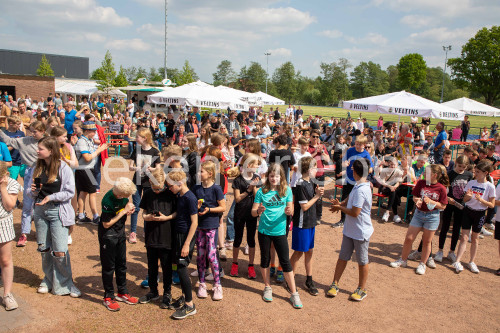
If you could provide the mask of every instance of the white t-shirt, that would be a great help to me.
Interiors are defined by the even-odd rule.
[[[374,230],[371,219],[372,193],[369,182],[363,182],[365,183],[356,184],[349,195],[347,204],[347,208],[350,209],[353,207],[361,208],[361,211],[357,218],[353,217],[346,214],[343,232],[344,235],[355,240],[368,241],[373,233]]]
[[[286,115],[287,117],[291,115],[293,116],[294,115],[294,111],[293,108],[287,108],[286,113]]]
[[[496,200],[499,201],[500,201],[500,182],[497,186],[496,191]],[[498,222],[500,222],[500,211],[497,211],[497,215],[496,213],[494,220]]]
[[[466,206],[471,209],[481,211],[486,210],[488,207],[475,199],[476,192],[480,194],[482,199],[488,201],[496,197],[495,189],[494,185],[490,182],[486,181],[483,183],[478,183],[477,180],[471,180],[466,186],[464,191],[466,192],[470,189],[472,189],[473,194],[471,199],[467,203],[466,201]]]
[[[296,162],[293,166],[298,168],[300,162],[300,159],[307,156],[311,156],[311,154],[307,151],[303,154],[300,153],[300,150],[297,151],[293,153],[294,159]],[[302,176],[301,172],[297,168],[297,171],[294,171],[292,174],[290,185],[290,187],[295,187],[297,182]]]

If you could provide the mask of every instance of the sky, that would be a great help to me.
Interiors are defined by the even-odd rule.
[[[334,62],[343,57],[356,67],[361,61],[371,61],[381,64],[382,68],[396,64],[402,56],[408,53],[420,53],[430,67],[444,66],[445,53],[442,47],[452,45],[449,57],[460,57],[461,47],[482,28],[500,24],[500,0],[310,0],[306,1],[250,0],[168,0],[168,68],[182,68],[185,60],[189,61],[202,81],[212,82],[217,65],[224,59],[230,60],[236,72],[252,61],[258,62],[266,69],[266,52],[272,53],[268,58],[270,75],[282,64],[290,60],[304,76],[315,77],[320,75],[320,64]],[[16,0],[2,2],[2,15],[0,19],[0,48],[16,50],[89,57],[91,71],[99,67],[107,49],[111,52],[116,68],[134,66],[147,68],[164,66],[164,23],[165,17],[164,0]]]

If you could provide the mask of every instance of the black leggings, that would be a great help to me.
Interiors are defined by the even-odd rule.
[[[443,251],[444,246],[450,226],[452,217],[453,215],[453,227],[451,241],[450,250],[455,251],[460,235],[462,216],[463,211],[459,209],[454,205],[448,204],[443,213],[442,218],[442,223],[440,232],[439,237],[439,249]]]
[[[164,294],[171,294],[172,276],[172,252],[170,249],[160,248],[146,247],[148,264],[148,271],[149,287],[151,292],[158,295],[158,284],[157,280],[158,274],[158,261],[159,259],[161,264],[163,275],[163,284]]]
[[[104,291],[104,297],[114,299],[113,275],[115,275],[117,288],[119,294],[129,294],[126,285],[126,273],[127,269],[126,262],[126,241],[125,237],[118,237],[99,237],[100,251],[100,257],[102,268],[102,276]]]
[[[347,181],[345,185],[344,186],[343,184],[341,201],[343,201],[348,197],[352,190],[354,186],[349,183],[348,182],[347,178],[346,181]],[[341,212],[341,221],[345,221],[345,213]]]
[[[255,242],[255,236],[257,225],[257,218],[249,216],[241,216],[235,215],[234,222],[235,235],[234,240],[233,247],[239,248],[242,242],[245,225],[247,229],[247,243],[250,248],[255,248],[256,243]]]
[[[258,234],[258,238],[261,254],[261,264],[260,264],[262,268],[268,268],[270,264],[271,256],[271,243],[273,243],[277,254],[279,259],[280,265],[284,272],[292,272],[292,266],[289,259],[289,252],[288,243],[286,235],[276,236],[271,236],[263,234],[259,232]]]
[[[189,253],[187,257],[181,257],[181,253],[182,247],[187,237],[187,233],[177,233],[175,238],[176,243],[175,247],[176,249],[174,254],[175,258],[174,262],[178,263],[177,264],[177,270],[179,277],[182,292],[185,298],[185,302],[192,302],[192,283],[188,273],[187,268],[191,260],[193,254],[195,242],[195,237],[193,237],[189,247]]]

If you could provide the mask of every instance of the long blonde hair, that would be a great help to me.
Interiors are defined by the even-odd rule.
[[[157,147],[156,146],[153,140],[153,136],[150,129],[148,128],[142,127],[137,130],[137,136],[140,136],[146,139],[146,141],[150,146],[155,147]]]
[[[47,164],[44,159],[38,159],[34,170],[33,179],[39,177],[44,171],[47,175],[48,179],[48,183],[53,183],[56,179],[60,169],[61,161],[60,146],[55,137],[50,136],[40,139],[38,142],[39,145],[43,145],[48,150],[51,152],[50,161],[50,165],[47,166]]]
[[[269,176],[274,173],[278,173],[279,171],[280,176],[280,180],[277,191],[280,197],[284,197],[286,194],[288,186],[283,167],[280,164],[276,163],[272,163],[273,164],[270,164],[267,173],[266,171],[265,182],[263,186],[262,191],[264,194],[268,193],[271,189],[270,178]]]

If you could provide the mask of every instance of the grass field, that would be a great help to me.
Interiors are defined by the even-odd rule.
[[[344,109],[331,107],[302,106],[305,115],[320,115],[324,117],[346,117],[348,111]],[[468,116],[471,123],[471,129],[469,134],[474,135],[479,135],[480,130],[485,126],[489,129],[491,125],[498,120],[494,117]],[[365,117],[372,126],[375,126],[378,119],[382,114],[384,121],[397,121],[399,116],[375,113],[368,113],[364,112],[361,117]],[[446,120],[445,123],[449,129],[461,123],[460,121],[452,121]],[[406,116],[401,116],[401,121],[408,123],[410,122],[410,117]],[[360,112],[356,111],[351,111],[351,117],[356,118],[359,116]],[[438,119],[431,119],[431,130],[433,130],[435,125],[438,121]],[[279,106],[281,112],[285,112],[287,105]],[[265,106],[265,111],[269,112],[269,107]]]

